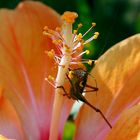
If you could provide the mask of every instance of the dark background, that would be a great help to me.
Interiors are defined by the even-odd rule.
[[[95,31],[99,31],[100,33],[99,39],[94,41],[87,46],[91,46],[90,47],[92,59],[96,59],[97,58],[110,47],[120,41],[128,37],[140,32],[140,1],[138,0],[38,0],[48,5],[54,9],[59,13],[61,14],[65,11],[69,10],[70,11],[75,11],[79,14],[79,18],[76,23],[82,22],[83,26],[84,25],[80,32],[84,33],[91,25],[91,22],[96,22],[97,24]],[[0,7],[3,8],[8,8],[12,9],[16,7],[16,5],[22,0],[0,0]],[[91,36],[92,32],[87,38]]]

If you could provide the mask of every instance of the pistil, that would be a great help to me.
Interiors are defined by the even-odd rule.
[[[60,88],[56,88],[64,86],[65,79],[69,69],[72,65],[77,65],[78,69],[79,67],[83,68],[85,66],[82,64],[86,63],[90,65],[92,65],[93,60],[89,60],[81,59],[81,58],[85,53],[86,55],[91,54],[89,50],[82,51],[84,44],[86,44],[93,40],[93,39],[97,39],[99,33],[95,31],[94,35],[87,40],[84,41],[84,36],[86,36],[96,25],[96,23],[92,23],[92,25],[87,32],[82,35],[81,33],[78,33],[80,28],[82,27],[82,23],[78,24],[78,28],[74,31],[72,30],[72,26],[78,16],[77,13],[73,12],[65,12],[62,16],[63,23],[61,28],[57,26],[56,30],[52,30],[47,27],[44,28],[44,35],[47,35],[50,39],[51,37],[52,41],[55,45],[59,53],[59,55],[55,53],[55,52],[52,48],[51,50],[45,52],[50,58],[55,60],[55,61],[58,66],[58,70],[57,75],[55,81],[52,76],[48,76],[48,78],[44,78],[55,88],[55,94],[53,107],[52,114],[51,122],[50,135],[49,140],[57,140],[58,138],[58,127],[60,119],[61,112],[63,105],[64,99],[63,94],[63,90]],[[70,74],[69,72],[69,76],[72,76],[71,72]]]

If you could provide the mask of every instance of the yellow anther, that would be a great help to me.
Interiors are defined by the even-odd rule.
[[[49,29],[48,26],[45,26],[43,30],[46,31],[50,30]]]
[[[80,32],[77,36],[77,40],[80,41],[82,40],[82,34]]]
[[[58,44],[57,40],[52,40],[52,43],[56,45],[58,45]]]
[[[50,81],[54,81],[54,76],[53,78],[50,74],[47,79]]]
[[[74,12],[66,11],[67,12],[63,12],[65,13],[61,16],[62,20],[66,21],[68,23],[74,23],[76,18],[78,17],[78,14]]]
[[[93,38],[93,39],[97,39],[98,37],[98,35],[94,35]]]
[[[58,32],[61,32],[61,28],[60,27],[56,27],[56,29],[54,29]]]
[[[56,45],[60,45],[62,42],[63,41],[59,39],[57,40],[53,40],[52,43],[54,43]]]
[[[92,60],[88,60],[88,64],[91,65],[92,65]]]
[[[98,36],[99,36],[99,32],[95,32],[94,34]]]
[[[59,39],[57,40],[59,44],[63,42],[61,41],[63,40]]]
[[[77,30],[74,30],[74,34],[77,34]]]
[[[48,33],[45,31],[43,31],[43,35],[47,35]]]
[[[45,35],[50,38],[52,38],[53,35],[48,32],[50,31],[45,31],[44,29],[43,34],[44,35]]]
[[[95,27],[96,25],[96,23],[94,22],[92,22],[92,26]]]
[[[71,80],[72,79],[74,75],[73,76],[74,72],[73,71],[69,71],[68,76]]]
[[[78,28],[81,28],[83,26],[82,23],[79,23],[78,26]]]
[[[87,55],[91,52],[89,50],[85,50],[85,52]]]
[[[52,48],[50,51],[45,51],[46,54],[47,52],[47,54],[50,58],[54,58],[55,54],[55,52]]]

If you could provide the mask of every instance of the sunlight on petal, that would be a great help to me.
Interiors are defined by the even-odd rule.
[[[13,139],[9,139],[1,135],[0,136],[0,140],[15,140]]]
[[[115,124],[123,110],[129,108],[135,104],[140,100],[139,98],[139,94],[140,88],[138,83],[140,82],[140,74],[139,76],[140,70],[140,34],[131,37],[117,44],[106,52],[98,61],[95,67],[92,71],[91,74],[96,78],[98,87],[99,89],[97,96],[93,93],[87,93],[86,97],[89,101],[91,103],[102,111],[107,118],[109,122],[113,125]],[[76,140],[93,138],[97,140],[103,139],[103,138],[110,130],[107,124],[106,124],[101,116],[93,110],[85,105],[81,108],[81,109],[77,119],[77,125]],[[88,82],[92,85],[94,81],[90,79]]]

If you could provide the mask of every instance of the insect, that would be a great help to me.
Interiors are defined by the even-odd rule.
[[[79,68],[71,70],[69,69],[68,75],[67,73],[66,76],[69,81],[71,86],[70,91],[70,93],[67,93],[67,92],[64,87],[65,86],[59,86],[56,88],[61,88],[64,92],[63,96],[64,95],[65,95],[69,98],[71,98],[75,100],[79,100],[83,102],[89,106],[101,115],[110,128],[112,128],[111,124],[109,122],[100,109],[99,109],[95,107],[87,101],[87,100],[83,95],[82,93],[85,92],[91,92],[98,91],[98,88],[93,86],[88,85],[87,82],[88,75],[90,75],[87,71],[82,69],[83,68]],[[85,87],[87,87],[91,89],[92,90],[86,91],[84,91]]]

